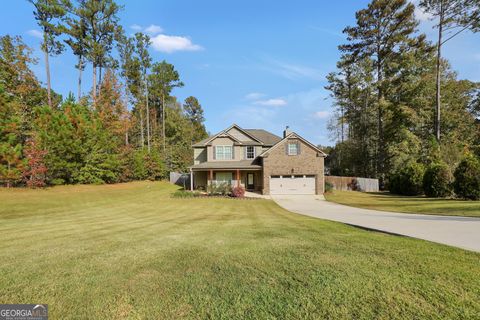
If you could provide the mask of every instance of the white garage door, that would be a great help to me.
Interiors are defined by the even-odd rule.
[[[316,179],[315,176],[309,175],[294,175],[290,176],[270,176],[270,194],[315,194],[315,183]]]

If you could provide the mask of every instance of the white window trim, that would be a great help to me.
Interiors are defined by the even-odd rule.
[[[231,145],[218,145],[216,146],[215,147],[215,159],[218,160],[233,160],[233,146]],[[225,152],[225,148],[230,148],[230,157],[228,158],[225,157],[226,153]],[[221,157],[219,157],[219,152],[218,154],[219,148],[223,149],[222,150]]]
[[[293,156],[299,155],[298,154],[298,145],[295,141],[295,143],[288,143],[288,155]],[[290,147],[292,146],[296,146],[293,148],[295,148],[295,152],[292,151]]]
[[[245,156],[247,160],[251,160],[255,159],[256,155],[256,150],[255,146],[246,146]],[[248,153],[248,149],[249,147],[253,148],[253,157],[249,158],[251,157],[248,157],[249,151]]]

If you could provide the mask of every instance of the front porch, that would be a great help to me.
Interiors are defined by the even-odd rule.
[[[244,168],[242,169],[217,169],[199,170],[191,169],[191,187],[195,190],[206,190],[208,185],[215,185],[227,183],[232,187],[242,187],[249,191],[262,191],[263,185],[263,178],[261,169]]]

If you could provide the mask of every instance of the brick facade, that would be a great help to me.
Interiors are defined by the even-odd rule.
[[[316,175],[316,194],[324,194],[324,157],[316,150],[298,139],[288,139],[270,151],[267,156],[263,158],[263,194],[270,194],[270,175]],[[289,142],[298,142],[300,145],[300,155],[287,155],[286,147]]]

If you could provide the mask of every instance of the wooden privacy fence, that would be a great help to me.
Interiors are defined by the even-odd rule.
[[[379,183],[378,179],[365,178],[357,177],[352,177],[330,176],[325,176],[325,182],[330,182],[335,190],[340,190],[349,191],[354,190],[366,192],[379,192]]]

